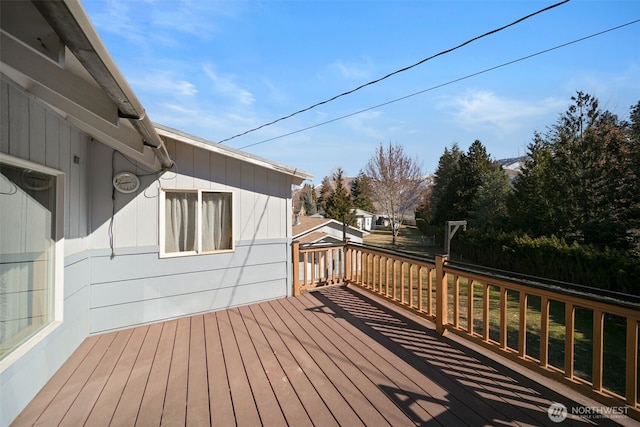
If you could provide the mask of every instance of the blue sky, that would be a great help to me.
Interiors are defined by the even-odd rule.
[[[557,1],[310,1],[220,1],[198,0],[172,1],[82,1],[103,41],[153,121],[216,142],[264,124],[371,81],[551,5]],[[572,1],[337,100],[223,144],[312,173],[317,184],[339,166],[351,177],[363,169],[379,144],[400,143],[408,155],[418,158],[427,174],[435,172],[440,155],[456,141],[464,151],[478,138],[495,159],[524,155],[535,130],[544,132],[570,104],[570,98],[579,90],[595,95],[603,108],[628,119],[630,106],[640,100],[640,23],[452,83],[448,83],[482,71],[640,18],[640,1]],[[386,105],[379,105],[422,91],[426,92]],[[316,125],[320,126],[284,137],[278,137]]]

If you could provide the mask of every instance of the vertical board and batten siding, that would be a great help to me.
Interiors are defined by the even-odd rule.
[[[0,116],[0,152],[8,155],[39,164],[64,172],[64,191],[65,195],[64,212],[65,218],[64,225],[65,249],[64,268],[63,323],[32,347],[24,356],[0,372],[0,425],[8,425],[19,412],[33,397],[89,333],[89,242],[88,215],[89,209],[88,182],[89,159],[87,155],[88,137],[72,126],[35,98],[2,76],[0,80],[0,104],[2,112]],[[80,160],[74,164],[74,155]]]
[[[287,296],[289,287],[288,264],[290,260],[287,227],[288,201],[290,197],[290,178],[286,175],[180,142],[167,140],[167,150],[176,164],[175,169],[158,176],[142,177],[139,192],[131,195],[116,193],[113,239],[115,257],[111,258],[108,233],[112,207],[110,179],[112,175],[111,150],[101,145],[93,147],[94,160],[92,215],[94,226],[91,272],[91,334]],[[233,251],[202,255],[159,258],[159,212],[161,189],[209,189],[233,192]],[[134,166],[120,155],[115,155],[114,173],[135,170]],[[98,159],[109,159],[100,165]]]

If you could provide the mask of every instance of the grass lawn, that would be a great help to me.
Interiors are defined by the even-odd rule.
[[[396,250],[413,253],[418,255],[431,257],[438,253],[442,253],[442,248],[428,245],[428,240],[419,229],[414,226],[402,226],[396,239],[396,245],[392,246],[392,234],[389,227],[378,226],[372,233],[364,237],[364,244],[380,247],[392,250]]]

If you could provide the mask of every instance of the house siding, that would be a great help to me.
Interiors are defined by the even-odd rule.
[[[75,128],[38,100],[3,76],[1,81],[0,152],[61,170],[65,175],[64,286],[63,321],[24,355],[0,373],[0,425],[8,425],[87,336],[107,331],[287,296],[291,293],[290,258],[291,176],[183,143],[167,140],[167,148],[177,167],[160,175],[146,170]],[[159,256],[159,197],[163,188],[198,188],[233,192],[233,251],[206,255],[163,258]],[[112,174],[127,170],[141,175],[141,188],[134,194],[113,193]]]
[[[287,260],[285,256],[288,246],[285,239],[271,241],[265,240],[257,243],[239,242],[234,252],[197,256],[158,259],[157,248],[136,251],[110,259],[109,251],[96,251],[92,257],[91,312],[91,333],[96,333],[241,305],[285,296],[287,292]]]
[[[86,152],[89,139],[32,96],[27,94],[3,75],[0,79],[0,95],[2,110],[0,117],[0,152],[59,170],[64,172],[65,257],[64,264],[64,287],[62,323],[31,348],[25,355],[0,372],[0,425],[8,425],[77,347],[89,335],[89,293],[90,275],[88,250],[88,213],[87,174],[88,160]],[[73,156],[78,156],[78,163],[74,163]]]

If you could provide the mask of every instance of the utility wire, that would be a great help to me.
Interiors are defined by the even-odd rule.
[[[334,122],[347,118],[388,105],[437,89],[452,84],[504,67],[571,45],[610,32],[614,31],[633,24],[640,23],[640,18],[633,21],[611,28],[577,39],[510,61],[483,70],[419,91],[370,107],[316,124],[294,131],[254,143],[238,148],[242,150],[254,146],[299,133]]]
[[[359,86],[353,89],[312,105],[310,106],[257,127],[235,135],[231,137],[218,141],[218,143],[223,143],[274,124],[315,108],[333,101],[339,98],[353,93],[366,87],[380,82],[394,75],[404,72],[435,58],[452,52],[480,39],[496,33],[515,25],[525,20],[569,2],[571,0],[564,0],[560,2],[544,8],[516,20],[508,24],[475,37],[464,42],[452,48],[440,52],[424,59],[414,64],[392,72],[382,77]]]

